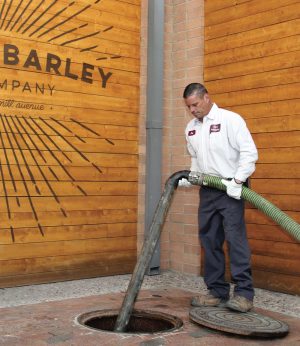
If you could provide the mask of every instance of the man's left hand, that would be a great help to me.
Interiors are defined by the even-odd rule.
[[[239,200],[241,199],[242,187],[242,183],[237,183],[236,184],[235,179],[230,180],[230,181],[222,179],[221,181],[226,187],[226,189],[227,195],[235,199]]]

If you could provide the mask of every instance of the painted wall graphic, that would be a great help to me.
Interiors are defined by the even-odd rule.
[[[136,248],[137,169],[137,150],[139,78],[140,0],[83,0],[79,1],[55,0],[1,0],[0,5],[0,267],[0,285],[4,286],[129,272],[134,265]]]

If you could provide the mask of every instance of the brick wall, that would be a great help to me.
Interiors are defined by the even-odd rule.
[[[137,252],[139,253],[144,240],[145,214],[145,174],[146,166],[145,168],[146,154],[146,109],[147,105],[146,101],[147,93],[147,46],[148,42],[147,38],[148,32],[147,28],[148,26],[148,0],[141,0],[141,31],[140,54],[140,107],[139,130],[139,170],[138,193],[138,209],[137,232]]]
[[[173,173],[179,170],[190,168],[190,159],[186,149],[184,130],[187,123],[190,119],[190,115],[186,112],[182,98],[183,89],[189,82],[203,82],[203,26],[204,0],[165,0],[165,54],[164,77],[164,110],[162,179],[163,183]],[[189,189],[179,188],[175,194],[161,237],[161,268],[174,270],[187,273],[200,274],[200,250],[198,238],[197,216],[198,202],[198,187],[193,187]],[[144,226],[144,213],[145,149],[145,123],[146,97],[145,90],[146,80],[147,32],[147,1],[143,0],[142,5],[142,30],[141,53],[141,73],[140,134],[140,167],[139,202],[138,249],[140,248]]]

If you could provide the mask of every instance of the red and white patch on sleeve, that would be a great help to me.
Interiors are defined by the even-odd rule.
[[[188,136],[194,136],[196,134],[196,130],[191,130],[188,132]]]

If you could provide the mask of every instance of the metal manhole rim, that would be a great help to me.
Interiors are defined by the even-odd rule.
[[[151,332],[118,332],[111,330],[106,330],[92,327],[84,324],[84,323],[93,318],[99,317],[112,317],[116,316],[117,319],[120,309],[99,309],[85,312],[80,314],[75,317],[75,323],[81,327],[85,328],[102,333],[124,334],[129,335],[152,335],[168,333],[178,331],[183,328],[184,323],[179,317],[163,312],[155,310],[149,310],[135,309],[132,311],[132,315],[138,317],[142,316],[155,319],[155,318],[159,319],[164,320],[174,325],[172,328],[166,330]]]

